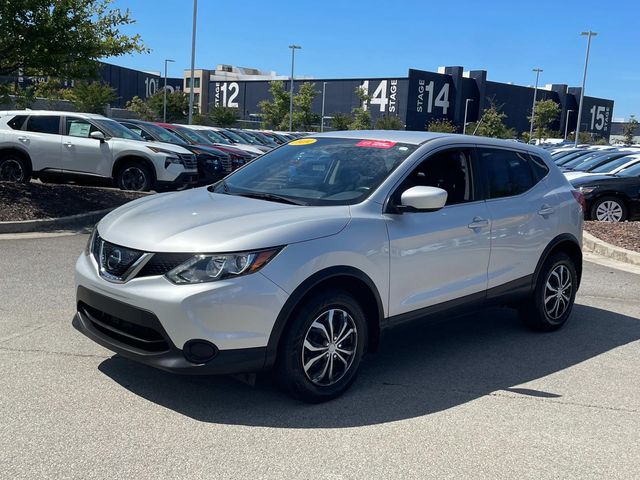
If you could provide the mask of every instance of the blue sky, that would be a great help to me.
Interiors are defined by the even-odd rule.
[[[258,68],[287,75],[290,69],[290,43],[304,46],[296,55],[296,75],[331,78],[406,76],[408,68],[436,71],[438,66],[462,65],[465,69],[486,69],[490,80],[531,86],[535,80],[532,67],[542,67],[541,83],[564,83],[578,87],[582,80],[586,41],[578,32],[590,29],[600,33],[593,39],[586,90],[588,95],[615,99],[614,118],[640,116],[640,0],[620,0],[616,2],[584,0],[564,0],[528,2],[514,1],[389,1],[331,0],[315,1],[199,0],[196,60],[196,68],[212,68],[221,63]],[[192,0],[139,0],[133,1],[115,0],[114,6],[129,8],[137,23],[125,29],[127,33],[140,33],[152,53],[107,59],[111,63],[143,70],[161,71],[165,57],[175,59],[176,63],[170,66],[170,76],[180,77],[190,63]]]

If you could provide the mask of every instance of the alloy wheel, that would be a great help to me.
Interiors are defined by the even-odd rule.
[[[306,376],[314,385],[326,387],[335,384],[345,376],[352,364],[356,354],[358,338],[357,328],[353,318],[349,313],[341,309],[334,308],[325,311],[316,318],[307,331],[304,340],[302,351],[302,364]]]
[[[0,164],[0,181],[4,181],[19,182],[24,179],[24,170],[21,164],[16,160],[12,159],[8,159]]]
[[[571,274],[568,267],[563,264],[559,264],[548,275],[545,287],[544,298],[544,306],[546,314],[550,320],[557,320],[563,316],[570,306],[572,293],[572,281]]]
[[[137,166],[129,166],[122,172],[121,177],[121,186],[126,190],[140,191],[140,190],[144,189],[147,180],[145,172]]]
[[[617,202],[613,200],[606,200],[599,204],[596,210],[596,218],[598,221],[619,222],[622,220],[623,214],[623,210],[621,205]]]

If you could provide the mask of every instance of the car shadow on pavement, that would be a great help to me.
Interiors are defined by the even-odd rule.
[[[277,389],[271,381],[260,381],[254,388],[228,377],[188,377],[169,374],[125,359],[116,355],[100,364],[99,370],[130,391],[150,401],[202,422],[225,424],[287,428],[335,428],[361,426],[414,418],[454,407],[494,392],[504,390],[522,395],[554,399],[564,396],[564,391],[545,392],[516,386],[563,370],[618,347],[640,339],[640,320],[608,311],[583,305],[576,305],[569,322],[562,330],[552,333],[532,333],[522,326],[513,310],[496,308],[447,322],[425,325],[418,321],[391,331],[384,337],[381,351],[365,358],[357,381],[345,395],[333,401],[318,405],[307,405],[292,399]]]

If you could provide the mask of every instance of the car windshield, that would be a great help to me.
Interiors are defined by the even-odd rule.
[[[136,133],[125,127],[119,123],[113,120],[108,119],[92,118],[91,121],[97,125],[100,129],[105,131],[111,137],[134,140],[145,141],[145,139]]]
[[[203,136],[205,136],[211,141],[215,143],[219,143],[229,145],[232,143],[228,139],[214,130],[203,129],[198,131],[198,133]]]
[[[622,166],[631,161],[631,157],[621,157],[592,169],[590,172],[593,173],[605,173],[610,172]]]
[[[231,139],[233,142],[238,143],[245,143],[245,140],[236,133],[232,131],[228,130],[224,130],[224,135]]]
[[[619,176],[626,177],[635,177],[640,176],[640,163],[627,167],[616,174]]]
[[[244,139],[245,143],[257,145],[261,144],[260,143],[256,138],[242,131],[234,131],[236,132],[232,132],[235,134],[243,139]]]
[[[405,159],[419,146],[388,141],[342,138],[307,138],[294,141],[282,147],[265,154],[229,176],[211,188],[217,193],[248,196],[303,205],[348,205],[360,202],[367,196]]]
[[[175,130],[192,142],[196,144],[212,144],[213,142],[209,140],[206,136],[201,135],[197,132],[191,129],[182,127],[176,127]]]
[[[152,124],[145,124],[144,128],[153,134],[157,138],[163,142],[174,144],[183,145],[188,145],[188,143],[179,136],[174,133],[167,130],[159,126]]]
[[[609,154],[607,155],[599,155],[592,157],[587,157],[574,167],[574,170],[579,171],[588,171],[592,168],[605,164],[616,158],[619,154],[615,155]]]

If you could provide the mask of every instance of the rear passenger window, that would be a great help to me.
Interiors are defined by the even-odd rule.
[[[533,170],[536,180],[539,181],[547,175],[549,171],[549,169],[545,162],[539,157],[534,155],[530,155],[531,162],[530,164]]]
[[[23,128],[22,127],[27,117],[28,116],[22,115],[18,115],[13,118],[7,122],[7,125],[11,128],[15,130],[19,130]]]
[[[533,170],[530,164],[532,163],[528,155],[513,151],[496,149],[479,149],[480,161],[487,173],[488,187],[488,198],[498,198],[522,194],[532,188],[539,180],[533,176]]]
[[[43,133],[52,134],[59,134],[59,128],[60,116],[55,116],[43,115],[41,116],[30,116],[27,122],[27,130],[31,132]]]

